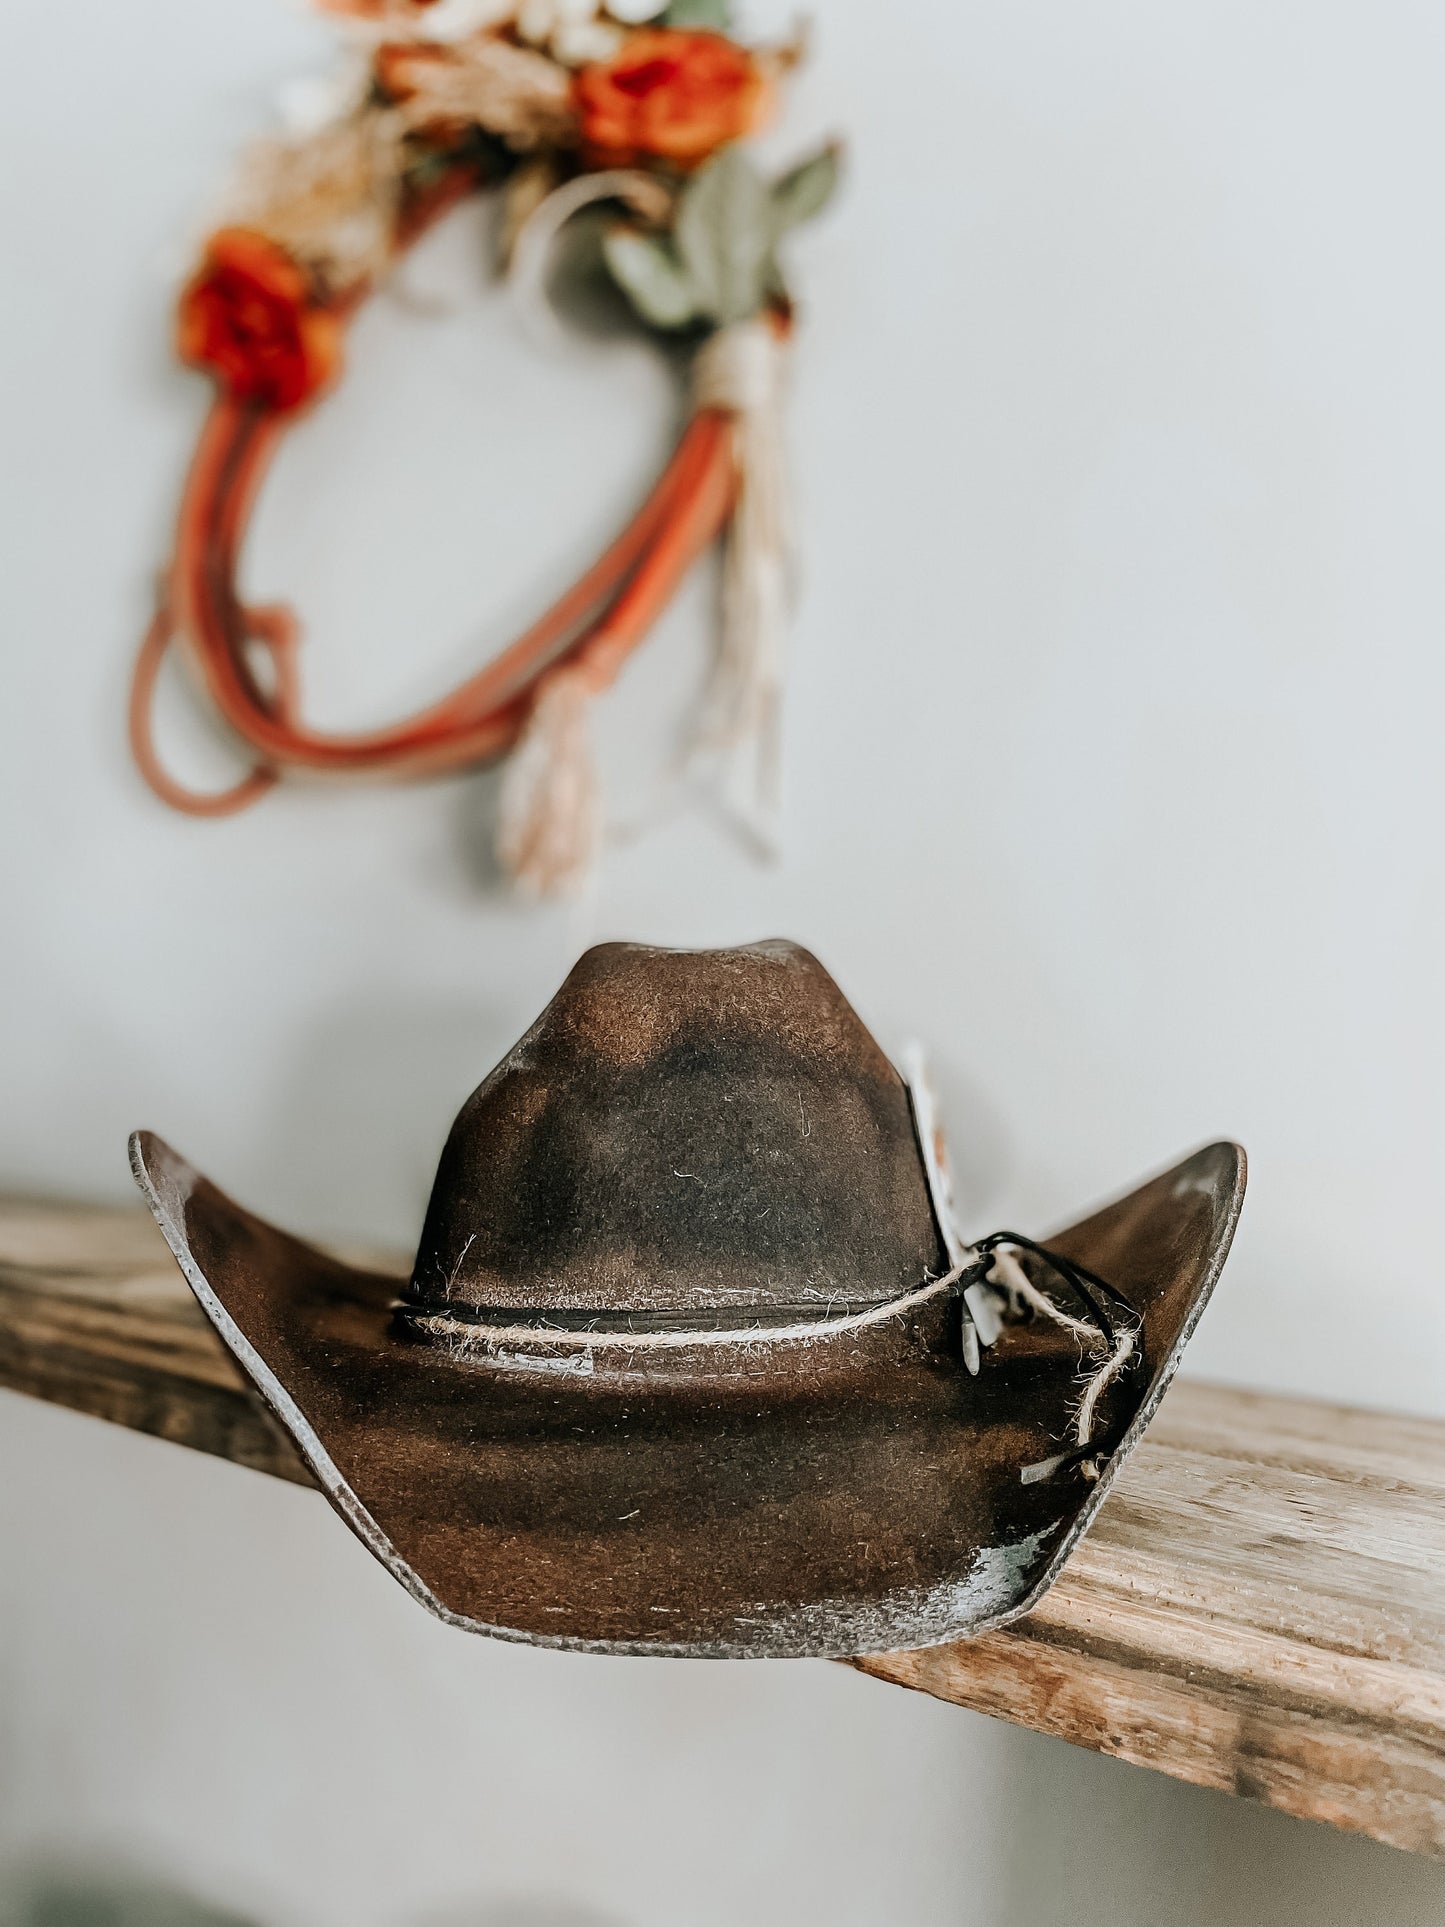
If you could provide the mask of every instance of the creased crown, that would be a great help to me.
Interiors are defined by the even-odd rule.
[[[452,1128],[435,1181],[410,1292],[413,1302],[482,1310],[515,1307],[633,1311],[865,1304],[898,1294],[946,1267],[903,1082],[820,963],[795,943],[772,941],[730,950],[674,951],[629,944],[604,944],[585,953],[539,1020],[469,1099]]]

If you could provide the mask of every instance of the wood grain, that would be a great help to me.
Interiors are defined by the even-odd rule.
[[[1034,1613],[1007,1630],[966,1644],[859,1661],[862,1670],[1114,1755],[1427,1854],[1445,1855],[1445,1426],[1187,1382],[1179,1381],[1059,1583]]]
[[[240,1373],[194,1299],[148,1213],[137,1211],[0,1199],[0,1386],[227,1458],[257,1470],[312,1486],[314,1481],[284,1431]]]
[[[1079,1744],[1416,1851],[1445,1857],[1445,1425],[1183,1381],[1177,1383],[1064,1575],[1036,1612],[1005,1631],[960,1644],[855,1661],[862,1671]],[[148,1217],[136,1211],[0,1200],[0,1384],[309,1485],[311,1475],[205,1322]]]

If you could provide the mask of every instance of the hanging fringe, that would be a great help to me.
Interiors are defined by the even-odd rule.
[[[599,788],[589,737],[589,707],[594,690],[586,674],[574,667],[561,667],[542,678],[525,728],[507,763],[503,779],[496,849],[501,867],[521,889],[536,897],[574,893],[585,879],[597,854],[601,825]]]
[[[764,824],[775,821],[778,807],[779,733],[783,648],[790,595],[790,532],[781,415],[784,342],[772,321],[760,316],[719,329],[699,348],[694,365],[694,400],[698,409],[718,409],[733,415],[738,492],[725,547],[720,640],[693,747],[693,755],[714,753],[733,763],[750,747],[755,755],[753,799]]]
[[[722,766],[723,789],[731,788],[746,750],[756,757],[750,811],[743,797],[725,796],[767,850],[777,810],[782,653],[789,598],[790,546],[780,413],[783,343],[773,323],[760,317],[719,329],[699,349],[694,370],[695,407],[731,415],[737,494],[727,533],[718,649],[688,761],[714,756]],[[587,706],[597,689],[576,666],[554,670],[544,681],[504,777],[497,849],[502,867],[522,888],[538,896],[574,892],[583,880],[601,843],[601,812],[597,780],[587,738]],[[523,254],[540,258],[567,190],[557,190],[527,225],[518,248],[517,267],[525,283],[529,270]]]

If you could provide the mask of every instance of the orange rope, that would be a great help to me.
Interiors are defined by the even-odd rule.
[[[285,607],[249,608],[235,589],[240,550],[257,493],[292,415],[221,393],[203,428],[180,507],[174,561],[157,612],[139,651],[130,697],[129,734],[136,765],[156,796],[177,810],[199,816],[231,815],[260,798],[289,767],[340,775],[415,777],[456,769],[506,753],[524,726],[541,676],[564,661],[584,667],[594,688],[607,687],[670,599],[693,563],[727,524],[737,489],[731,415],[711,408],[695,411],[653,491],[617,539],[533,625],[446,697],[389,728],[334,735],[307,727],[299,718],[295,620]],[[191,791],[164,771],[153,740],[152,707],[160,666],[172,641],[181,643],[215,710],[256,756],[255,768],[237,784],[216,794]],[[470,176],[444,184],[407,222],[403,245],[476,184]],[[272,688],[260,684],[247,649],[258,641],[270,652]]]
[[[128,731],[132,754],[142,776],[155,795],[177,811],[199,817],[221,817],[242,811],[276,784],[279,775],[273,767],[259,766],[228,790],[212,793],[196,792],[178,783],[162,766],[155,749],[151,724],[151,709],[159,671],[172,638],[173,622],[169,605],[163,600],[143,639],[135,667],[129,700]]]

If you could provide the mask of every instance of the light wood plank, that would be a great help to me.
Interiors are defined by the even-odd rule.
[[[0,1199],[0,1386],[227,1458],[257,1470],[312,1486],[314,1481],[289,1439],[235,1365],[196,1303],[150,1216],[142,1211]]]
[[[940,1649],[857,1661],[866,1672],[1090,1747],[1421,1852],[1445,1855],[1445,1425],[1183,1381],[1178,1382],[1061,1580],[1034,1613],[1002,1633]]]
[[[1416,1851],[1445,1857],[1445,1425],[1185,1381],[1178,1382],[1058,1584],[1029,1618],[971,1642],[856,1661],[862,1671],[1079,1744]],[[207,1325],[146,1214],[136,1211],[0,1200],[0,1384],[309,1485],[309,1472]]]

